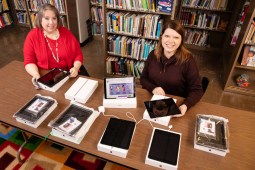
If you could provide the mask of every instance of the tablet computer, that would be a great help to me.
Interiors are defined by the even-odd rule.
[[[181,114],[181,113],[178,107],[172,98],[165,98],[167,99],[162,99],[149,101],[145,101],[144,104],[148,113],[150,117],[150,118],[154,118],[168,116],[179,114]]]
[[[179,155],[179,151],[181,136],[180,134],[162,130],[158,129],[155,129],[152,141],[150,147],[149,153],[148,154],[148,158],[162,162],[173,165],[177,165]]]
[[[37,80],[38,82],[43,84],[49,87],[52,87],[62,80],[70,74],[69,72],[62,69],[55,68],[43,76],[41,77]]]
[[[133,77],[120,77],[118,78],[104,78],[104,94],[105,99],[110,99],[127,98],[132,98],[136,97],[135,90],[135,78]]]

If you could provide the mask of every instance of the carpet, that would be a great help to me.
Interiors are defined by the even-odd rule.
[[[87,154],[83,154],[69,148],[61,146],[51,142],[43,140],[40,138],[27,134],[29,137],[29,141],[22,150],[21,155],[21,159],[26,161],[22,164],[19,163],[17,158],[16,158],[18,150],[20,146],[24,141],[22,134],[19,130],[4,124],[0,123],[0,170],[6,169],[9,170],[65,170],[126,170],[130,169],[120,165],[100,159],[94,156]]]

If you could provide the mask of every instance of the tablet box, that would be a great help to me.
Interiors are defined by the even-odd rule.
[[[126,158],[131,141],[135,130],[135,122],[119,119],[115,118],[111,118],[96,148],[100,151],[107,153],[124,158]]]
[[[224,156],[229,152],[228,125],[228,119],[225,119],[225,118],[212,115],[204,115],[198,114],[197,116],[196,123],[196,127],[194,141],[194,148],[197,149],[214,154],[222,156]]]
[[[156,118],[150,118],[149,114],[147,110],[146,109],[143,115],[143,118],[156,123],[166,126],[168,126],[169,122],[171,118],[171,116],[168,116]],[[154,96],[150,99],[153,100],[157,100],[161,99],[170,98],[165,96],[159,95],[152,95]],[[176,99],[173,100],[176,102]]]
[[[68,72],[61,69],[58,69],[56,68],[52,70],[45,75],[39,78],[37,81],[40,88],[50,91],[55,92],[69,79],[69,74]]]
[[[15,117],[17,121],[32,127],[37,128],[47,117],[57,106],[57,104],[58,104],[56,100],[50,97],[46,96],[42,96],[39,94],[37,94],[26,104],[17,112],[12,116]]]
[[[70,105],[53,120],[47,125],[51,127],[52,127],[51,135],[55,136],[74,143],[79,144],[87,133],[93,124],[96,119],[100,114],[98,111],[96,111],[92,108],[87,107],[79,103],[72,101],[71,101]]]
[[[93,93],[98,86],[98,81],[93,80],[85,78],[79,77],[76,81],[68,90],[65,94],[65,98],[71,100],[73,100],[80,103],[86,103],[87,101]]]
[[[127,98],[111,99],[105,99],[104,97],[103,102],[103,106],[106,108],[136,108],[137,106],[137,101],[136,97],[132,98]]]
[[[180,151],[181,135],[180,133],[165,130],[157,128],[154,128],[153,131],[148,149],[146,156],[145,163],[146,164],[160,168],[164,169],[173,170],[177,170],[178,166],[179,155]]]

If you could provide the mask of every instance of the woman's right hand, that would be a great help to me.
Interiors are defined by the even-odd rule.
[[[152,93],[156,95],[160,95],[165,96],[165,92],[161,87],[157,87],[153,89]]]
[[[39,73],[34,75],[33,75],[32,79],[32,83],[35,87],[35,89],[40,89],[39,85],[37,81],[40,77]]]

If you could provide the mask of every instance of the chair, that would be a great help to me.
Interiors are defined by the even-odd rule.
[[[81,75],[85,76],[90,77],[90,76],[86,69],[84,65],[83,64],[80,68],[79,76],[80,75]]]
[[[202,77],[202,87],[204,94],[207,88],[209,83],[209,79],[206,77]]]

